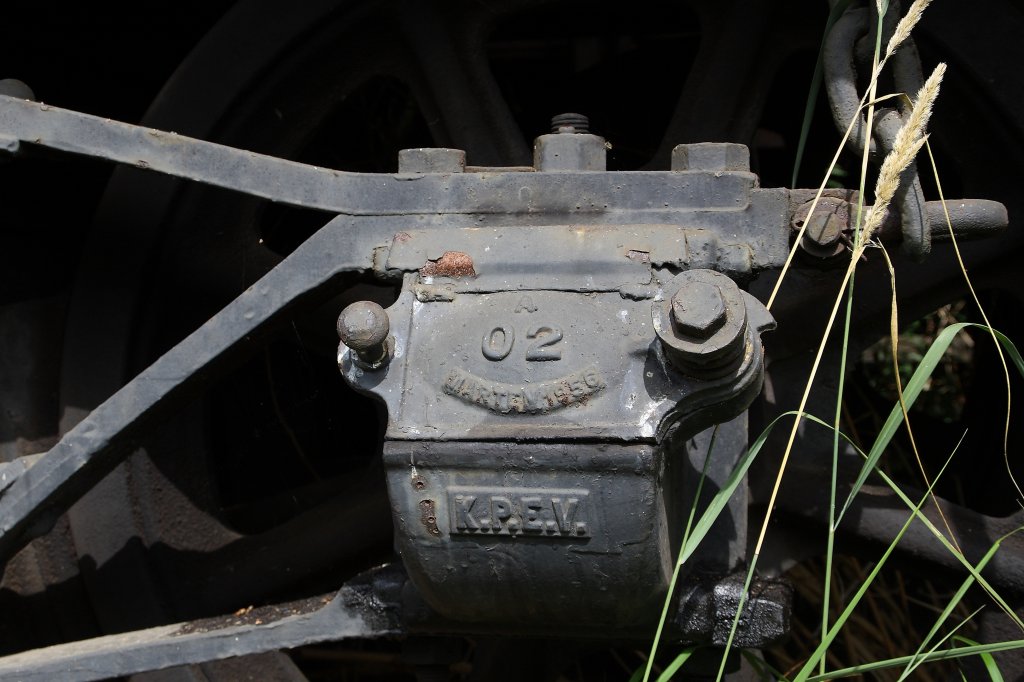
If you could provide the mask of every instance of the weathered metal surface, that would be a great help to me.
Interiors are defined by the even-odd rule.
[[[380,305],[373,302],[356,302],[345,308],[338,318],[337,329],[340,340],[355,352],[354,360],[363,369],[376,370],[390,360],[391,346],[389,342],[390,323],[386,313]]]
[[[440,148],[415,148],[400,150],[398,157],[398,173],[458,173],[466,171],[466,155],[464,150]]]
[[[384,457],[390,495],[396,510],[396,545],[416,589],[402,592],[425,600],[429,613],[407,601],[411,629],[446,632],[520,632],[527,626],[531,632],[592,637],[647,637],[657,620],[682,531],[681,522],[694,500],[703,509],[729,476],[747,446],[746,414],[695,435],[675,430],[661,446],[563,442],[549,443],[403,441],[386,443]],[[746,548],[747,487],[741,484],[701,545],[690,558],[678,585],[687,585],[690,574],[724,576],[743,567]],[[665,638],[707,641],[712,631],[682,633],[670,623]]]
[[[128,164],[293,205],[352,216],[407,216],[402,222],[411,228],[443,224],[460,227],[521,224],[610,224],[665,223],[725,230],[726,223],[699,211],[708,208],[755,209],[743,221],[729,216],[730,233],[749,242],[756,256],[755,269],[778,265],[785,256],[786,223],[773,217],[780,201],[784,205],[786,190],[756,190],[756,176],[743,172],[577,172],[539,173],[501,172],[374,174],[342,172],[295,163],[173,134],[126,124],[0,95],[0,134],[28,143]],[[461,226],[458,216],[466,216]]]
[[[625,287],[648,286],[652,284],[651,267],[694,268],[714,268],[743,277],[757,268],[760,257],[749,243],[732,236],[722,236],[708,225],[733,219],[744,223],[752,217],[748,211],[723,211],[690,217],[685,221],[706,226],[701,228],[666,224],[648,224],[613,226],[587,224],[535,226],[528,228],[482,228],[407,230],[396,234],[386,259],[378,268],[380,274],[417,271],[432,284],[443,283],[455,292],[486,292],[516,290],[615,291]],[[447,254],[463,254],[457,264],[454,255]]]
[[[880,157],[892,151],[896,136],[905,119],[906,106],[899,101],[899,109],[878,108],[871,131],[873,140],[866,140],[867,123],[860,109],[861,98],[857,90],[855,43],[862,34],[877,25],[867,8],[852,7],[846,10],[826,37],[823,52],[826,88],[836,128],[843,134],[849,129],[848,145],[858,154],[863,153],[866,143],[877,164],[882,162]],[[903,251],[917,260],[925,258],[931,251],[931,233],[925,212],[925,199],[915,164],[913,160],[900,175],[900,183],[891,203],[899,214],[903,239],[901,246]],[[920,62],[912,38],[907,38],[894,55],[892,68],[898,90],[913,96],[922,83]],[[893,17],[900,15],[897,3],[886,14],[884,30],[890,36],[894,28]]]
[[[534,167],[538,172],[606,171],[606,142],[602,137],[577,130],[569,125],[554,133],[539,136],[534,143]]]
[[[489,227],[400,231],[374,267],[382,276],[403,277],[402,294],[387,311],[395,345],[389,365],[368,372],[359,349],[339,344],[339,367],[352,386],[382,400],[387,407],[384,455],[397,533],[396,544],[413,583],[432,610],[453,621],[494,627],[641,628],[654,622],[664,595],[686,508],[696,494],[698,471],[689,445],[703,428],[736,418],[759,391],[763,367],[760,333],[774,324],[764,307],[719,271],[694,268],[706,265],[741,276],[753,271],[759,252],[757,219],[789,222],[788,196],[730,183],[749,174],[736,168],[736,145],[713,145],[694,150],[709,185],[727,181],[675,224],[538,224],[505,229]],[[720,576],[735,568],[745,553],[744,490],[717,532],[721,553],[704,556],[702,566]],[[708,467],[710,486],[723,484],[746,440],[745,420],[714,465]],[[552,138],[587,140],[567,125]]]
[[[671,169],[677,171],[730,172],[734,171],[750,172],[749,151],[746,145],[731,143],[708,143],[701,143],[679,144],[672,150]]]
[[[329,641],[376,638],[399,635],[402,631],[394,603],[381,602],[379,589],[369,583],[346,585],[336,595],[269,607],[247,608],[229,616],[169,625],[53,646],[0,658],[0,677],[19,681],[80,682],[119,677],[193,663],[199,663]]]
[[[755,327],[759,332],[774,328],[774,322],[766,319],[767,312],[745,301],[743,294],[732,280],[718,272],[701,269],[683,272],[665,285],[667,299],[654,303],[652,315],[654,329],[670,362],[678,369],[689,376],[705,379],[713,379],[728,375],[742,359],[747,341],[748,307],[752,312]]]
[[[342,371],[352,385],[377,396],[389,406],[388,438],[406,440],[572,439],[580,437],[649,442],[680,420],[700,428],[735,415],[759,389],[762,354],[758,330],[769,323],[763,314],[744,330],[742,361],[727,375],[709,381],[693,380],[671,366],[656,341],[651,300],[627,298],[617,292],[583,294],[557,291],[501,292],[486,294],[458,294],[450,301],[421,303],[412,291],[405,291],[388,311],[395,342],[394,359],[384,371],[364,372],[353,360],[343,344],[338,354]],[[757,301],[743,294],[740,300],[747,306],[764,310]],[[666,294],[656,288],[653,305]]]
[[[802,250],[811,255],[820,258],[830,258],[840,254],[845,250],[846,242],[850,240],[851,224],[851,202],[855,192],[847,190],[830,190],[828,194],[823,194],[815,205],[813,197],[795,208],[791,224],[795,233],[804,228],[804,236],[800,243]],[[791,201],[798,201],[799,194],[794,191],[791,195]]]
[[[445,275],[455,273],[451,270],[444,271],[441,275],[424,273],[422,266],[419,273],[428,277],[439,277],[439,281],[428,283],[420,281],[412,287],[415,295],[420,302],[430,302],[453,301],[455,297],[454,287],[453,283],[444,281]],[[505,215],[482,211],[472,214],[474,220],[479,218],[482,224],[498,224],[507,219],[510,223],[516,220],[531,221],[538,222],[536,216],[524,219],[522,214],[509,214],[516,216],[512,219]],[[654,286],[639,284],[623,285],[619,290],[622,296],[628,298],[650,298],[655,290]],[[424,527],[431,532],[438,531],[436,510],[428,505],[420,504],[421,513],[420,520]],[[716,78],[715,81],[722,84],[728,84],[743,93],[744,97],[753,101],[759,101],[758,97],[751,97],[748,84],[739,78]],[[443,224],[450,216],[440,217],[431,215],[428,211],[417,215],[420,220],[414,227],[418,227]],[[635,249],[629,249],[626,256],[629,260],[640,263],[650,262],[650,253]],[[503,327],[502,333],[494,338],[494,343],[490,344],[493,355],[500,355],[503,348],[500,338],[508,335]],[[586,222],[599,225],[603,219],[608,224],[614,224],[610,210],[607,215],[603,213],[598,220]],[[745,139],[744,135],[735,135],[723,136],[707,135],[702,139]],[[421,172],[457,172],[457,169],[448,168],[428,167]],[[705,120],[733,120],[737,117],[722,117],[710,116],[701,111],[701,117]],[[722,234],[722,228],[729,229],[729,222],[719,223],[712,231],[713,234]],[[757,269],[757,265],[744,269],[738,268],[734,271],[738,274],[743,274],[747,271]],[[584,372],[578,379],[588,386],[587,379],[588,375]],[[709,105],[706,98],[700,98],[700,109]],[[362,222],[357,225],[368,229],[372,224],[368,222]],[[387,254],[387,249],[382,249],[379,253],[383,259]],[[673,220],[678,219],[679,213],[675,212],[670,216]],[[378,233],[382,235],[390,228],[393,232],[395,228],[388,227]],[[443,252],[438,260],[444,260],[447,252]],[[746,23],[752,25],[748,22],[729,22],[735,25]],[[718,59],[718,63],[725,64],[728,60]],[[585,394],[581,396],[572,395],[574,399],[580,397],[589,397]],[[727,268],[722,264],[715,264],[715,267]],[[552,223],[557,221],[545,219],[545,223]],[[683,139],[682,135],[676,135],[674,139]],[[501,169],[493,169],[489,172],[501,172]],[[425,262],[432,263],[436,261],[432,258]],[[471,277],[463,273],[460,277]],[[430,60],[421,60],[425,62],[435,63]],[[699,99],[691,97],[691,102]],[[354,220],[350,225],[357,226]],[[766,77],[759,80],[767,82]],[[716,101],[724,98],[714,97]],[[601,269],[603,263],[596,266]],[[624,215],[620,211],[617,216]],[[463,223],[460,227],[468,227]],[[601,382],[594,384],[595,388]],[[398,216],[404,220],[405,216]],[[667,139],[673,139],[671,135]],[[551,207],[556,206],[553,202]],[[553,212],[558,208],[553,208]]]
[[[682,509],[666,509],[665,490],[674,489],[681,472],[648,445],[546,443],[393,441],[385,443],[384,458],[390,495],[396,508],[396,545],[406,567],[424,599],[437,612],[453,620],[471,623],[500,622],[505,628],[533,624],[627,628],[649,623],[663,601],[671,566],[671,549],[665,535],[671,516]],[[424,520],[421,511],[425,504],[434,510],[434,523]]]
[[[791,229],[797,234],[809,219],[801,246],[804,251],[813,256],[825,259],[840,254],[852,239],[857,210],[856,205],[857,192],[850,190],[826,189],[819,199],[812,216],[810,210],[814,204],[815,191],[811,190],[790,190]],[[950,242],[950,227],[957,240],[980,239],[994,236],[1005,230],[1009,222],[1005,205],[996,201],[977,199],[948,199],[943,206],[943,201],[928,201],[923,204],[923,221],[929,231],[931,242]],[[889,209],[877,234],[883,241],[898,241],[903,238],[901,213]],[[871,206],[864,206],[863,211],[869,210]]]
[[[1006,206],[996,201],[973,199],[953,199],[945,201],[945,208],[942,201],[930,201],[925,203],[925,215],[929,228],[932,242],[951,242],[950,225],[956,239],[979,239],[994,236],[1005,230],[1009,223]],[[894,212],[889,212],[880,232],[882,238],[900,233],[900,217]],[[947,224],[947,210],[949,215],[949,223]]]
[[[482,286],[495,280],[509,263],[530,263],[509,249],[493,249],[483,242],[481,229],[494,225],[577,224],[581,214],[594,226],[660,223],[685,227],[685,265],[706,264],[742,275],[779,263],[784,258],[788,201],[786,190],[757,190],[755,176],[745,172],[582,173],[435,173],[389,176],[343,173],[319,169],[15,99],[0,97],[0,132],[37,144],[126,162],[286,202],[351,214],[340,216],[232,304],[98,408],[40,460],[30,473],[19,476],[0,498],[0,556],[46,530],[53,518],[132,449],[149,421],[183,403],[236,344],[260,330],[294,301],[323,287],[340,274],[374,268],[387,274],[420,271],[421,277]],[[656,294],[649,268],[661,264],[682,265],[679,255],[651,240],[631,240],[622,251],[606,250],[607,240],[619,237],[618,228],[607,228],[597,262],[562,263],[551,272],[577,273],[616,259],[632,276],[610,282],[622,292],[605,298],[603,318],[620,314],[619,298],[636,320],[644,299]],[[738,385],[698,391],[688,400],[695,426],[703,421],[728,390],[737,390],[741,404],[757,387],[757,350]],[[539,378],[552,384],[542,401],[572,383],[577,372],[586,386],[588,368],[583,364],[568,372]],[[543,410],[546,432],[554,433],[565,420],[552,421],[550,409],[581,401],[572,387]],[[444,392],[444,379],[430,382],[433,390],[471,411],[481,408]],[[413,228],[454,227],[458,231],[407,239]],[[671,402],[658,395],[658,419],[643,419],[649,432],[669,411]],[[402,260],[403,243],[429,244],[410,262]],[[550,255],[564,251],[540,240],[536,243]],[[569,431],[602,433],[601,423]],[[396,355],[403,353],[403,331],[396,331]],[[532,230],[510,230],[523,244]],[[454,271],[444,254],[462,254]],[[474,243],[462,246],[445,238],[456,235]],[[670,228],[661,228],[661,243],[671,243]],[[538,358],[550,351],[539,338]],[[452,297],[435,288],[434,301]],[[587,386],[585,398],[601,389]],[[727,234],[729,241],[720,245],[719,234]],[[611,414],[611,401],[605,401],[604,412]]]
[[[793,592],[792,587],[784,581],[756,578],[751,582],[748,593],[743,595],[746,572],[736,572],[724,578],[693,580],[685,586],[678,599],[679,609],[675,619],[683,638],[692,642],[724,647],[728,642],[741,600],[745,599],[731,644],[740,648],[764,648],[788,634]]]

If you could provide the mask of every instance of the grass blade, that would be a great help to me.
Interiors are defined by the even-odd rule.
[[[985,607],[980,607],[970,614],[941,639],[930,649],[928,653],[932,653],[954,636],[956,632],[964,626]],[[924,657],[920,657],[922,658],[907,666],[897,682],[901,682],[905,679],[925,661]],[[920,654],[920,647],[917,653]]]
[[[909,410],[924,388],[928,380],[955,336],[967,327],[976,327],[989,331],[988,327],[974,323],[955,323],[942,330],[919,364],[904,390],[905,407]],[[896,404],[890,413],[868,455],[867,460],[862,467],[835,523],[837,528],[853,499],[863,486],[882,453],[889,444],[904,420],[903,405]],[[1005,349],[1020,373],[1024,377],[1024,362],[1013,343],[1004,335],[991,329]]]
[[[851,3],[851,0],[840,0],[831,9],[827,20],[807,97],[801,129],[796,152],[792,177],[791,187],[797,187],[797,180],[817,99],[823,78],[823,60],[824,48],[827,37],[835,23]]]
[[[761,680],[766,680],[770,682],[774,680],[786,680],[786,676],[781,672],[777,670],[750,650],[743,649],[739,652],[751,665],[755,670]]]
[[[973,575],[969,575],[951,599],[921,643],[916,653],[919,655],[933,638],[955,608],[962,600],[968,590],[975,582]],[[999,546],[999,543],[993,545],[977,564],[975,570],[980,573],[995,554]],[[919,663],[909,664],[900,679],[904,679],[912,673]]]
[[[1018,650],[1024,650],[1024,640],[1011,640],[1001,642],[960,647],[933,652],[925,656],[926,662],[946,660],[954,660],[971,656]],[[824,682],[845,677],[862,676],[866,673],[905,665],[912,660],[915,656],[904,656],[831,671],[826,674],[807,678],[806,682]]]
[[[794,416],[800,416],[798,411],[789,411],[778,416],[769,424],[751,446],[745,455],[741,457],[736,467],[723,485],[713,498],[708,507],[695,525],[691,534],[680,553],[678,563],[683,563],[690,557],[710,530],[712,526],[727,505],[736,488],[743,482],[747,472],[759,453],[775,425],[785,417]]]
[[[1012,620],[1024,631],[1024,622],[990,584],[966,558],[963,554],[950,543],[949,539],[938,530],[927,516],[921,513],[919,509],[895,482],[876,465],[874,470],[883,480],[886,484],[912,512],[912,516],[920,520],[939,542],[956,558],[972,577],[989,595]],[[989,551],[995,552],[1006,537],[1024,531],[1024,526],[1014,530],[998,539]],[[806,413],[803,417],[810,422],[820,425],[828,429],[833,428],[821,419]],[[864,458],[869,457],[844,433],[842,437]],[[1006,339],[1000,332],[995,332],[999,339]],[[1006,343],[1012,347],[1012,343],[1007,338]],[[1008,354],[1017,353],[1014,348]],[[981,325],[975,325],[985,329],[989,329]]]
[[[932,493],[933,484],[938,481],[952,457],[951,455],[928,489],[914,508],[914,513],[910,515],[893,541],[886,549],[882,556],[858,589],[842,613],[804,665],[793,682],[807,682],[814,667],[825,654],[827,650],[856,607],[860,602],[888,559],[892,554],[917,515],[920,515],[920,509]]]
[[[992,682],[1005,682],[991,653],[984,652],[979,654]],[[962,636],[955,636],[954,640],[973,646],[981,646],[978,642],[974,641]]]
[[[696,648],[691,648],[683,651],[669,664],[661,675],[657,678],[657,682],[669,682],[674,674],[681,668],[696,650]]]
[[[691,530],[688,525],[665,600],[649,658],[644,670],[638,670],[637,682],[646,682],[649,678],[654,659],[654,655],[658,646],[680,568],[692,555],[728,504],[737,487],[745,480],[747,472],[759,453],[775,425],[785,417],[798,416],[798,412],[786,412],[775,418],[764,430],[738,462],[736,467],[716,494]],[[695,510],[691,509],[691,521]]]
[[[655,659],[667,616],[671,605],[681,567],[683,562],[677,559],[672,574],[654,638],[642,678],[642,682],[648,682]],[[691,533],[694,518],[706,478],[707,470],[714,447],[718,431],[718,424],[713,430],[696,490],[683,536],[682,545],[686,545]]]

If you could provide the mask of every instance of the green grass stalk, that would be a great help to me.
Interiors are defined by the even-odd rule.
[[[683,550],[687,545],[706,477],[707,469],[710,461],[718,431],[718,424],[713,429],[710,441],[685,529],[679,556],[674,566],[668,589],[668,593],[664,603],[655,635],[642,678],[643,682],[648,682],[656,656],[657,650],[663,631],[680,571],[684,561],[683,556]]]

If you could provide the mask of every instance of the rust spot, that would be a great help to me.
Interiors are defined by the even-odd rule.
[[[232,615],[215,617],[192,621],[183,624],[172,636],[209,632],[226,628],[248,625],[259,625],[272,622],[293,616],[310,614],[318,610],[331,601],[330,597],[320,596],[277,605],[259,607],[249,606],[237,610]]]
[[[419,505],[421,513],[421,522],[430,534],[436,536],[440,536],[440,531],[437,525],[436,520],[435,506],[433,500],[428,499],[420,501]]]
[[[476,273],[472,258],[466,253],[454,251],[446,251],[439,259],[427,261],[420,269],[420,276],[465,277],[475,277]]]
[[[396,234],[393,240],[398,243],[404,243],[408,241],[412,238],[410,234],[404,231]]]
[[[573,396],[571,392],[571,388],[568,381],[560,381],[559,387],[563,389],[560,393],[556,391],[556,397],[563,407],[567,406],[573,402]]]

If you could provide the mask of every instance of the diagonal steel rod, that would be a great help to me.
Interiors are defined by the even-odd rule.
[[[60,514],[136,448],[148,425],[190,400],[226,363],[233,351],[257,346],[254,338],[302,301],[326,290],[341,274],[367,269],[366,254],[373,253],[373,232],[349,229],[341,217],[329,223],[255,284],[100,405],[90,415],[63,436],[55,446],[29,466],[5,467],[2,474],[10,480],[0,494],[0,564],[33,538],[45,533]]]
[[[83,682],[119,677],[178,666],[291,648],[320,642],[385,637],[401,634],[401,628],[394,610],[378,603],[374,597],[362,589],[345,586],[332,598],[317,598],[294,603],[248,610],[229,617],[168,625],[51,646],[19,653],[0,658],[0,678],[32,682]]]

